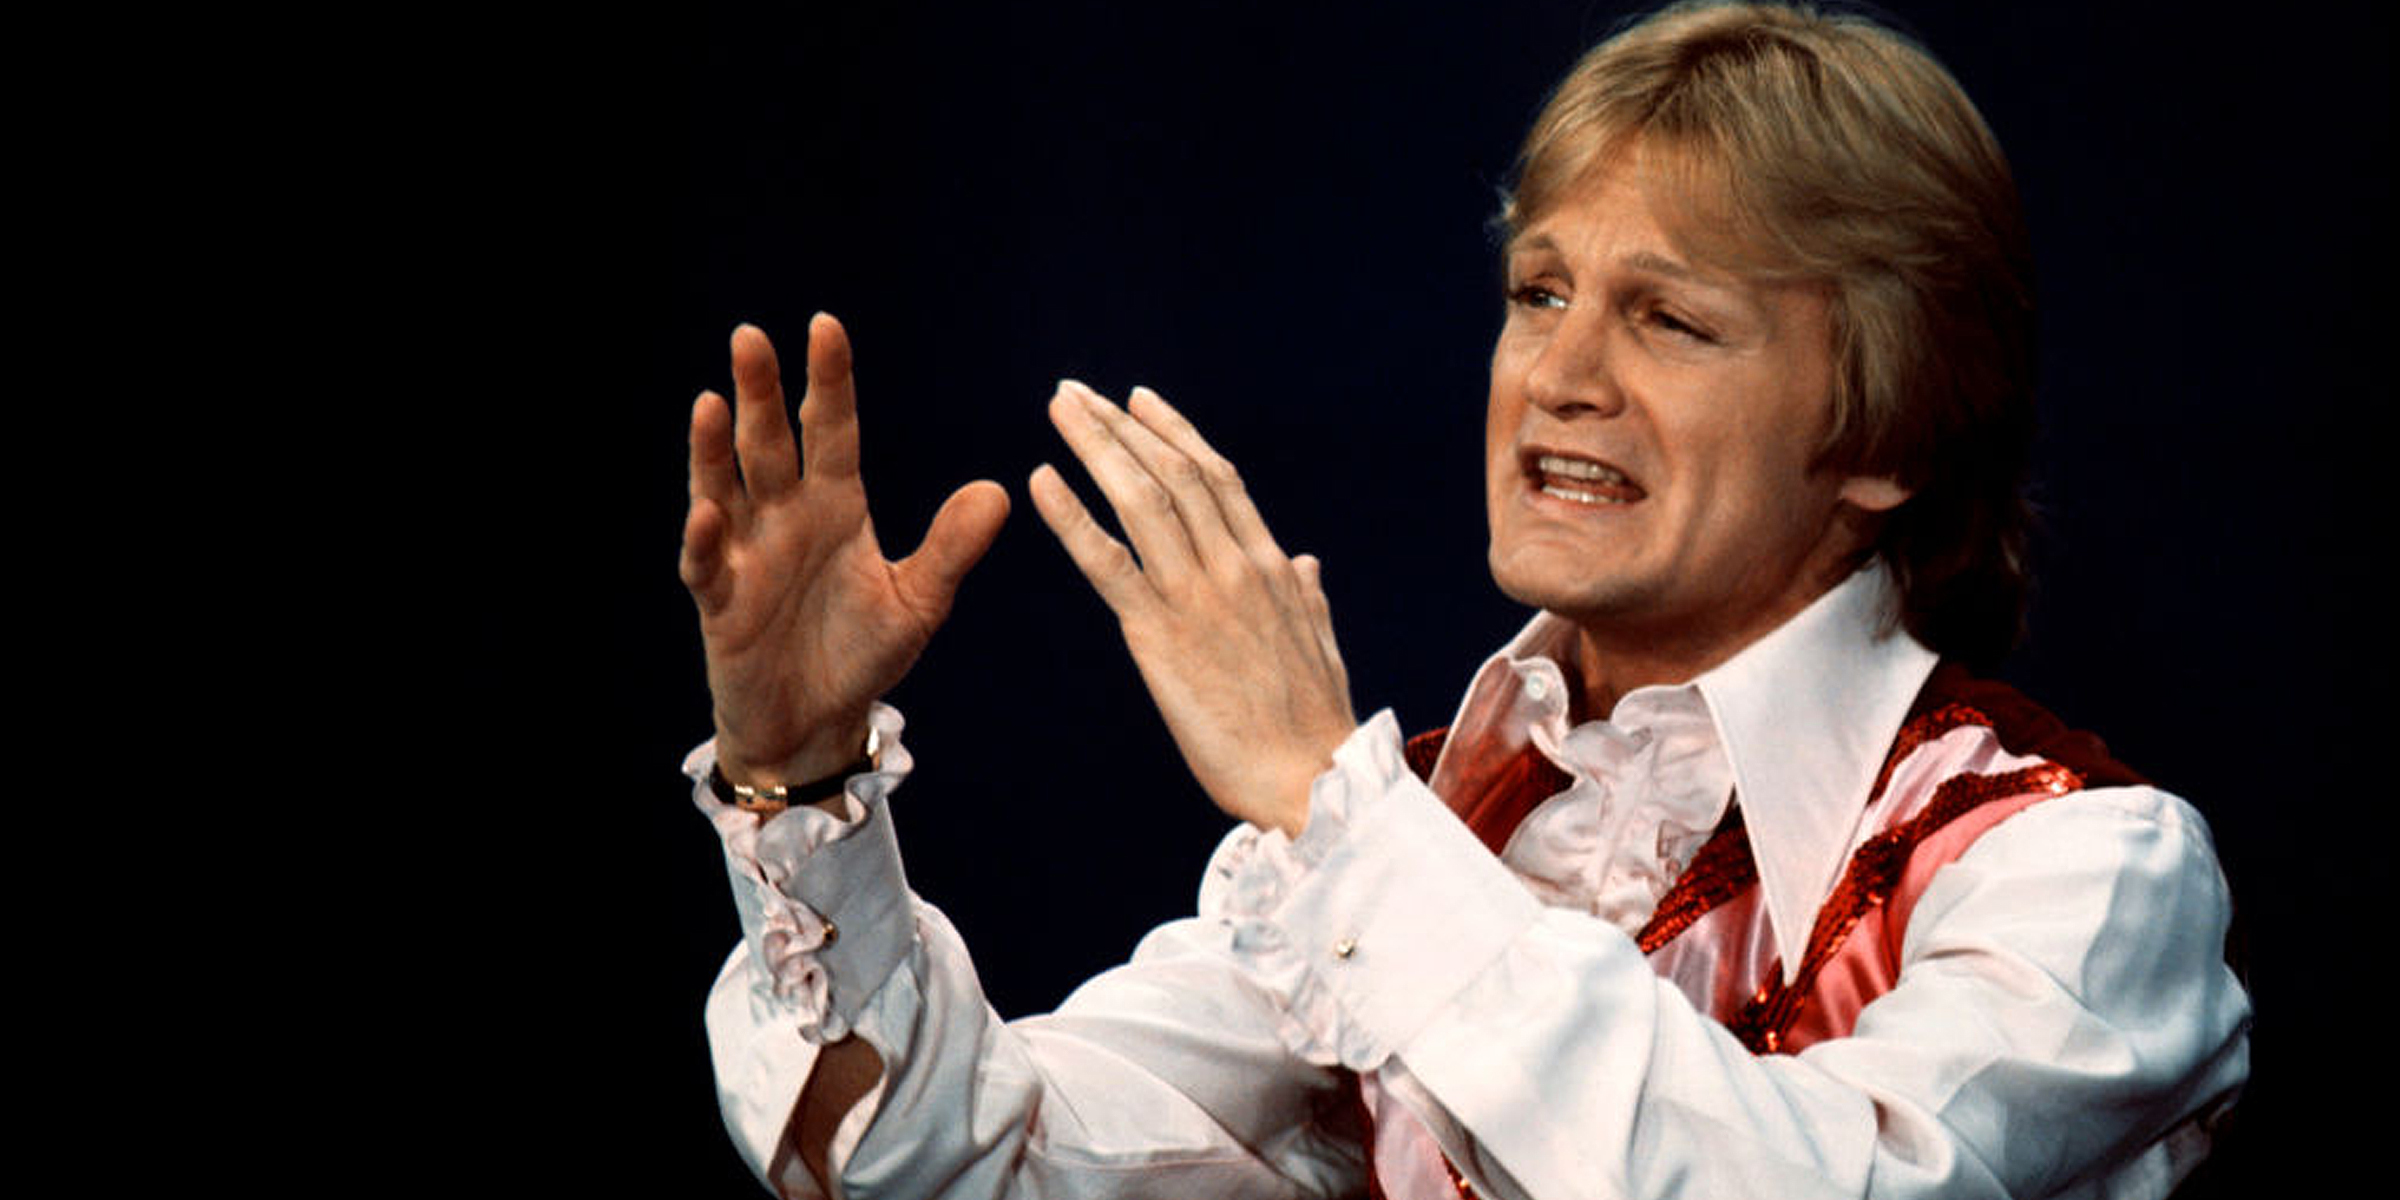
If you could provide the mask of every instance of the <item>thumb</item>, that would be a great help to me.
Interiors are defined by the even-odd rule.
[[[1008,493],[992,481],[976,481],[952,494],[934,517],[918,549],[892,566],[896,583],[909,605],[935,621],[946,614],[962,579],[990,548],[1010,509]]]
[[[1345,670],[1333,630],[1329,603],[1323,589],[1321,562],[1311,553],[1294,556],[1292,563],[1302,585],[1302,595],[1321,651],[1330,665],[1338,671]]]
[[[1329,626],[1330,622],[1329,604],[1322,587],[1322,569],[1320,561],[1313,555],[1304,553],[1293,557],[1291,563],[1300,581],[1302,597],[1312,617]]]

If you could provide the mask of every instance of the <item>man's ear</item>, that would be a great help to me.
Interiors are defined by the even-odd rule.
[[[1894,478],[1887,476],[1849,476],[1843,483],[1839,493],[1841,500],[1867,513],[1878,514],[1888,512],[1897,507],[1912,495],[1912,490],[1901,486]]]

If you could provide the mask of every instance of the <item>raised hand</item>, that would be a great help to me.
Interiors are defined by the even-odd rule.
[[[1010,507],[1004,490],[988,480],[964,485],[943,504],[918,551],[894,563],[882,557],[859,474],[859,443],[849,343],[839,322],[821,313],[809,325],[806,390],[799,408],[800,440],[795,446],[773,347],[763,332],[747,324],[734,331],[731,348],[736,400],[732,413],[716,392],[703,392],[694,406],[690,431],[690,495],[679,574],[699,607],[722,771],[733,782],[752,785],[797,784],[829,775],[859,757],[870,705],[903,677],[947,614],[961,580],[991,544]]]
[[[1130,652],[1192,772],[1219,807],[1239,819],[1297,836],[1306,820],[1309,782],[1331,764],[1332,751],[1356,729],[1345,670],[1336,647],[1315,558],[1286,556],[1264,526],[1235,469],[1156,393],[1138,387],[1122,410],[1080,384],[1068,382],[1050,404],[1051,419],[1115,510],[1131,549],[1099,525],[1052,466],[1036,470],[1029,486],[1039,513],[1118,619]]]

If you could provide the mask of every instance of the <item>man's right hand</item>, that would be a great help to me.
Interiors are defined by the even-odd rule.
[[[1007,492],[989,480],[967,484],[947,499],[916,552],[894,563],[882,557],[861,484],[850,348],[843,327],[829,315],[818,314],[810,325],[799,443],[795,446],[774,349],[762,330],[744,324],[731,337],[736,403],[730,414],[721,395],[703,391],[694,407],[690,431],[690,493],[679,574],[698,605],[714,709],[719,768],[731,782],[755,786],[797,785],[830,775],[857,758],[865,745],[869,706],[902,678],[948,612],[961,579],[990,546],[1009,510]]]

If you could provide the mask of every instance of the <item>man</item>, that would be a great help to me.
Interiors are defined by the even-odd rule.
[[[688,762],[726,846],[745,928],[708,1011],[729,1127],[766,1182],[789,1195],[1142,1196],[2163,1195],[2196,1163],[2246,1073],[2246,1000],[2218,957],[2229,905],[2199,817],[2007,691],[1964,674],[2013,640],[2020,603],[2031,313],[2014,191],[1991,135],[1940,67],[1875,26],[1768,7],[1671,9],[1587,55],[1535,123],[1507,212],[1507,317],[1493,356],[1485,464],[1494,579],[1541,614],[1479,672],[1449,730],[1404,743],[1388,713],[1357,722],[1314,561],[1281,551],[1231,468],[1166,400],[1138,388],[1122,407],[1068,381],[1049,412],[1125,531],[1113,538],[1046,465],[1028,485],[1043,518],[1107,604],[1194,777],[1241,826],[1211,862],[1197,919],[1169,924],[1051,1015],[1003,1026],[982,1002],[963,945],[902,880],[887,802],[912,765],[884,695],[908,670],[1008,511],[997,485],[962,487],[913,556],[885,561],[859,488],[847,341],[831,317],[812,321],[798,447],[785,420],[774,352],[754,328],[734,335],[735,410],[705,393],[694,410],[684,577],[701,610],[718,735]]]

